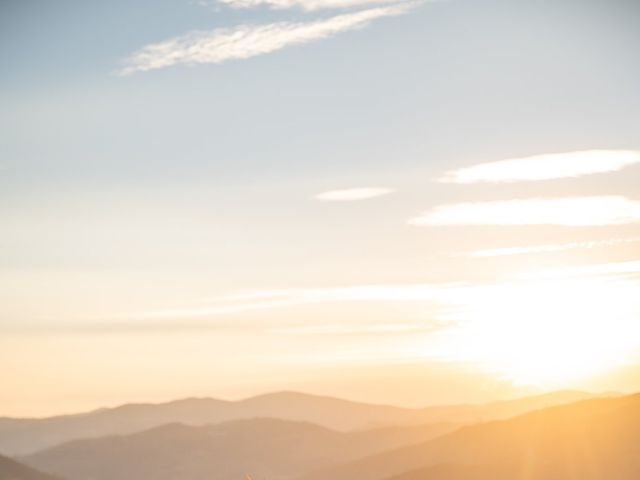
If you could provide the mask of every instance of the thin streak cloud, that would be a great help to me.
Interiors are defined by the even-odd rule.
[[[200,305],[193,305],[181,308],[172,308],[123,313],[109,317],[124,320],[160,320],[165,319],[210,317],[248,312],[256,310],[263,310],[310,304],[338,302],[371,301],[436,301],[448,295],[449,290],[456,287],[456,284],[410,284],[408,285],[364,285],[329,288],[298,288],[261,291],[217,297],[207,299]]]
[[[588,197],[551,198],[465,203],[440,206],[408,220],[409,225],[422,226],[456,226],[463,225],[478,226],[485,225],[490,226],[531,225],[586,226],[621,225],[640,222],[640,202],[620,196],[594,196]]]
[[[366,188],[358,188],[329,191],[318,194],[313,197],[314,199],[322,201],[355,201],[369,199],[386,195],[394,192],[394,190],[389,188],[368,187]]]
[[[439,179],[440,182],[447,183],[469,184],[485,182],[505,182],[536,181],[563,178],[577,177],[585,175],[617,171],[623,168],[640,162],[640,152],[624,150],[590,150],[565,153],[560,153],[511,159],[480,164],[447,172]]]
[[[616,246],[631,243],[635,243],[640,242],[640,237],[633,237],[631,238],[622,238],[594,241],[576,242],[561,244],[536,245],[528,246],[477,250],[455,256],[463,256],[475,258],[480,258],[542,253],[551,253],[577,249],[587,249]]]
[[[308,11],[314,11],[324,9],[333,9],[359,7],[361,6],[387,4],[397,4],[406,3],[406,0],[219,0],[219,3],[227,5],[233,8],[252,8],[265,6],[274,9],[284,9],[299,8]]]
[[[341,335],[392,334],[415,333],[427,331],[428,332],[435,331],[445,328],[441,325],[426,325],[402,323],[395,323],[391,324],[355,325],[330,325],[298,326],[294,327],[273,329],[274,332],[289,335]]]
[[[329,38],[343,32],[364,28],[379,18],[402,15],[418,4],[412,3],[374,8],[334,16],[325,19],[307,22],[282,22],[260,25],[241,25],[236,27],[216,29],[208,32],[195,31],[161,42],[148,45],[135,52],[124,61],[125,65],[118,73],[123,76],[137,72],[155,70],[179,64],[191,65],[206,64],[217,64],[236,59],[245,59],[270,53],[291,46]]]
[[[545,279],[568,278],[596,276],[637,276],[640,272],[640,261],[628,261],[626,262],[617,262],[578,266],[544,269],[522,273],[516,278],[525,279]],[[633,298],[638,298],[636,294]]]

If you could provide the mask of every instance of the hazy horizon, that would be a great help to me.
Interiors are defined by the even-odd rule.
[[[612,397],[638,393],[634,391],[626,392],[574,390],[551,390],[529,389],[507,396],[499,396],[489,400],[473,402],[456,401],[449,403],[411,403],[403,404],[369,400],[358,395],[347,397],[318,392],[294,390],[284,390],[264,391],[248,395],[230,396],[188,396],[146,400],[138,399],[107,404],[81,406],[71,410],[59,411],[54,410],[34,415],[5,415],[0,412],[0,418],[34,420],[87,414],[129,406],[159,406],[192,401],[205,401],[210,400],[235,403],[256,399],[291,395],[312,398],[327,399],[350,402],[357,404],[385,407],[396,407],[401,409],[414,410],[443,407],[481,406],[488,406],[505,402],[523,400],[572,393],[580,393],[597,398],[601,396],[606,397]]]

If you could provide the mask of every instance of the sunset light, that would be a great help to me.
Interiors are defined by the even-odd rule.
[[[0,480],[640,480],[640,0],[1,0],[0,9]]]
[[[555,388],[625,366],[632,361],[640,346],[640,299],[635,294],[640,287],[640,282],[624,278],[586,277],[513,281],[509,283],[477,288],[463,292],[447,317],[458,321],[458,327],[445,336],[445,347],[456,360],[473,362],[518,384]]]

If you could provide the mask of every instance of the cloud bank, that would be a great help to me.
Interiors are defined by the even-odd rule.
[[[377,19],[404,14],[416,5],[414,2],[405,4],[380,7],[333,16],[325,19],[307,22],[282,22],[260,25],[242,25],[231,28],[222,28],[207,32],[191,32],[162,42],[150,44],[135,52],[125,60],[125,65],[118,73],[122,75],[128,75],[136,72],[160,69],[179,64],[191,65],[204,64],[217,64],[236,59],[245,59],[273,52],[289,46],[297,45],[328,38],[343,32],[364,28]]]
[[[359,188],[339,190],[329,191],[318,194],[313,197],[314,199],[322,201],[352,201],[363,200],[378,197],[392,193],[395,190],[388,188],[369,187],[365,188]]]
[[[487,202],[464,203],[440,206],[408,221],[409,225],[424,226],[487,225],[505,226],[512,225],[539,225],[584,226],[619,225],[640,222],[640,201],[631,200],[621,196],[593,196],[591,197],[578,197],[518,200]]]
[[[584,175],[617,171],[627,166],[640,163],[640,152],[624,150],[589,150],[518,158],[480,164],[447,172],[438,181],[445,183],[469,184],[484,182],[506,182],[535,181],[583,176]]]

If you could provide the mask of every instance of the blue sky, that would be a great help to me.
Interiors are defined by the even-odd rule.
[[[117,367],[103,366],[110,381],[88,398],[79,392],[85,374],[63,369],[66,388],[55,401],[62,408],[135,398],[155,399],[186,394],[235,394],[300,384],[304,369],[292,373],[297,362],[329,373],[316,390],[355,396],[330,369],[344,364],[369,366],[374,362],[418,362],[428,370],[429,362],[492,362],[477,351],[459,359],[429,335],[442,324],[435,305],[450,304],[442,286],[497,284],[531,269],[601,265],[597,275],[609,275],[613,264],[636,265],[640,233],[637,189],[640,112],[639,5],[633,0],[539,0],[361,1],[341,6],[331,2],[256,3],[173,0],[116,2],[5,2],[0,9],[0,223],[0,298],[7,307],[0,320],[6,356],[34,396],[45,387],[35,372],[46,370],[47,358],[26,359],[32,348],[53,351],[71,342],[79,360],[91,357],[73,339],[100,352],[88,364],[102,365],[113,350],[104,332],[130,346],[122,356],[144,371],[133,359],[148,347],[149,356],[165,347],[184,353],[188,343],[170,341],[178,333],[229,345],[254,344],[256,360],[241,358],[224,372],[231,376],[241,370],[247,379],[244,386],[212,385],[196,378],[181,392],[151,381],[135,388],[117,379]],[[500,165],[493,177],[467,182],[441,182],[443,175],[476,165],[531,157],[545,179],[506,179]],[[224,353],[208,353],[204,340],[201,356],[178,362],[177,373],[220,362]],[[599,151],[594,157],[575,156],[583,171],[563,175],[556,166],[572,161],[568,153]],[[255,387],[262,358],[273,359],[274,382]],[[354,189],[385,189],[370,198],[348,201]],[[494,395],[471,382],[466,394],[482,399]],[[337,190],[347,201],[324,201],[316,196]],[[426,394],[414,400],[403,394],[385,401],[427,402]],[[627,297],[618,300],[625,313],[639,307]],[[440,399],[457,400],[461,390],[451,387]],[[292,329],[298,329],[298,348],[287,347]],[[586,210],[582,225],[566,219]],[[170,330],[161,342],[149,332]],[[35,402],[24,411],[39,412],[45,407]],[[547,205],[539,199],[575,199]],[[496,210],[503,224],[490,225]],[[25,403],[13,395],[6,404]],[[353,340],[357,329],[370,332]]]

